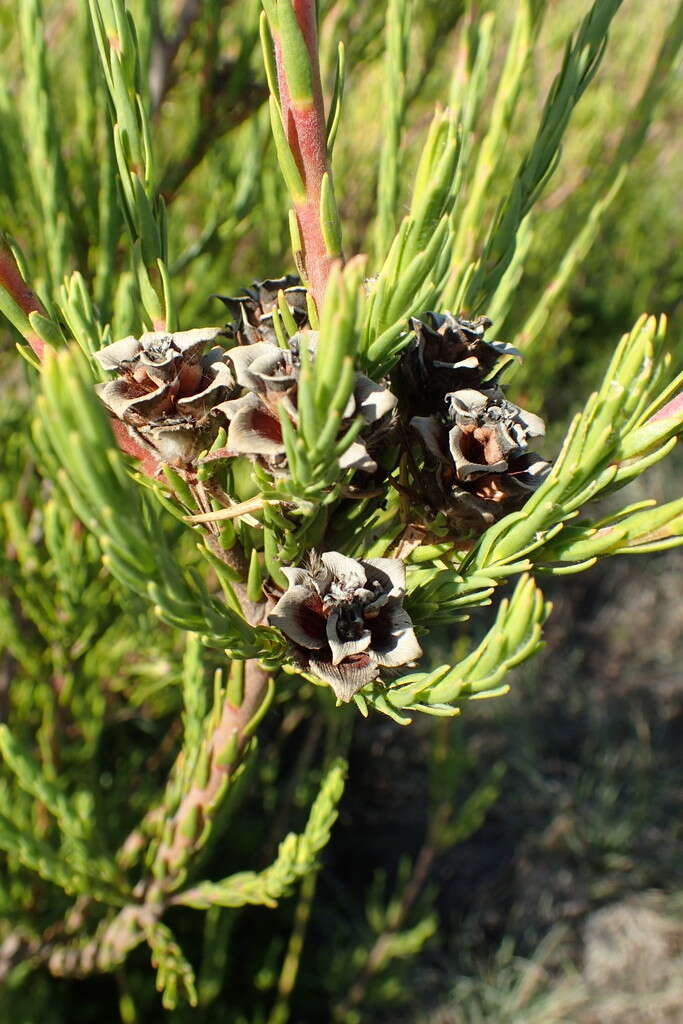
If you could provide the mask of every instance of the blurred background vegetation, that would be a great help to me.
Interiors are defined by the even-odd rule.
[[[201,933],[196,916],[179,909],[173,926],[199,970],[200,1007],[168,1015],[177,1021],[419,1021],[425,1024],[610,1024],[683,1021],[680,962],[683,934],[681,735],[683,728],[683,553],[677,551],[597,566],[568,585],[547,584],[556,602],[543,655],[516,675],[508,698],[471,707],[462,722],[416,722],[409,731],[384,720],[355,721],[349,785],[321,871],[276,912],[211,910]],[[675,358],[683,325],[682,178],[683,67],[678,49],[683,17],[675,0],[625,1],[614,23],[603,64],[575,113],[558,168],[534,212],[529,247],[491,335],[525,347],[529,318],[548,288],[553,299],[514,380],[516,395],[548,417],[550,454],[573,412],[596,384],[618,338],[643,311],[668,313]],[[182,655],[172,634],[105,574],[94,542],[54,499],[41,475],[30,439],[33,385],[5,323],[1,333],[0,712],[26,740],[37,735],[42,760],[55,774],[93,772],[93,788],[107,794],[107,819],[90,809],[104,842],[133,826],[164,779],[176,749]],[[169,251],[182,325],[222,321],[213,293],[230,294],[253,279],[291,271],[286,198],[270,139],[255,2],[130,0],[141,35],[159,181],[168,205]],[[45,0],[45,33],[37,29],[33,1],[0,0],[0,225],[21,244],[36,283],[60,280],[63,268],[81,270],[116,338],[133,329],[130,274],[104,259],[102,239],[123,238],[123,221],[92,212],[113,209],[114,163],[103,114],[106,100],[90,45],[86,2]],[[53,920],[57,896],[46,886],[27,892],[11,862],[3,869],[1,1018],[21,1022],[153,1021],[162,1017],[145,953],[134,954],[117,976],[58,981],[20,957],[26,920]],[[239,828],[208,852],[224,874],[249,858],[265,865],[285,828],[297,826],[316,789],[328,729],[326,703],[309,687],[281,693],[264,729],[259,785],[239,794],[225,811],[227,829],[239,805]],[[367,246],[384,121],[382,90],[384,4],[322,0],[323,77],[331,88],[336,43],[345,40],[349,72],[334,169],[348,255]],[[407,70],[408,125],[398,181],[409,182],[435,103],[453,101],[453,66],[470,9],[466,4],[415,0]],[[485,202],[492,214],[535,131],[545,95],[561,64],[564,43],[588,4],[547,3],[515,117]],[[516,5],[476,3],[476,16],[495,13],[489,84],[473,132],[483,134]],[[662,501],[676,497],[682,462],[675,454],[647,476],[648,494]],[[565,282],[557,275],[569,243],[596,209],[593,236]],[[637,107],[668,41],[673,52],[646,123]],[[26,154],[26,131],[49,153],[60,145],[59,180],[46,182],[44,164]],[[439,641],[451,654],[464,640],[450,632]],[[47,80],[51,103],[35,106]],[[26,820],[38,835],[49,823]],[[226,958],[229,938],[241,959]],[[608,197],[622,164],[627,173]]]

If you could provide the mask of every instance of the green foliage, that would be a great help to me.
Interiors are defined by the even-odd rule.
[[[522,576],[511,599],[501,602],[496,620],[489,633],[473,652],[455,666],[441,666],[430,672],[415,673],[402,677],[397,685],[385,693],[375,690],[370,698],[377,707],[403,724],[410,724],[410,719],[400,715],[399,710],[416,710],[438,715],[457,715],[459,708],[452,703],[460,699],[500,695],[508,689],[499,683],[511,668],[530,657],[541,645],[542,625],[549,612],[541,592],[530,577]],[[433,620],[440,613],[446,620],[448,613],[442,610],[445,606],[451,611],[463,603],[463,596],[454,596],[452,586],[438,582],[423,588],[428,593],[422,599],[429,602],[422,612]],[[480,599],[491,592],[492,588],[480,594]],[[469,594],[465,601],[470,604],[473,598]]]
[[[34,197],[39,204],[40,216],[44,232],[44,251],[47,258],[50,281],[54,288],[68,271],[73,243],[71,236],[73,217],[66,180],[66,174],[59,146],[54,106],[56,98],[50,87],[47,63],[47,51],[40,0],[21,4],[19,22],[24,73],[22,104],[23,116],[31,119],[33,126],[32,143],[28,153]]]
[[[456,197],[457,171],[460,149],[454,116],[448,111],[435,113],[417,170],[410,209],[401,224],[378,275],[369,300],[360,349],[370,372],[380,375],[389,369],[407,340],[405,327],[408,316],[437,304],[448,263],[452,235],[451,214]]]
[[[277,859],[272,865],[260,873],[246,872],[227,878],[218,883],[203,883],[175,897],[175,902],[200,909],[212,906],[237,907],[250,903],[274,906],[279,898],[287,894],[296,880],[311,872],[315,866],[316,856],[328,842],[332,826],[337,816],[337,805],[342,796],[346,765],[338,761],[329,768],[321,784],[320,790],[313,804],[305,830],[301,835],[288,834],[279,846]]]
[[[514,257],[517,233],[555,167],[559,156],[559,146],[573,111],[596,72],[604,52],[609,26],[620,5],[620,0],[596,0],[578,30],[575,39],[568,43],[562,67],[551,88],[542,113],[536,137],[529,152],[524,158],[508,195],[497,214],[484,246],[483,254],[462,297],[456,288],[446,295],[447,304],[457,307],[461,305],[477,310],[487,304]],[[462,276],[466,281],[469,276],[468,270],[462,270]]]
[[[182,953],[170,930],[160,922],[155,922],[148,932],[147,937],[151,950],[152,962],[157,971],[157,988],[162,994],[162,1004],[166,1010],[174,1010],[178,1004],[179,988],[184,999],[192,1006],[197,1006],[197,994],[192,969]]]

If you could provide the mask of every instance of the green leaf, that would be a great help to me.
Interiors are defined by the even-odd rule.
[[[290,147],[284,130],[280,108],[272,95],[269,101],[271,124],[279,165],[292,199],[294,203],[299,204],[306,200],[306,189]]]
[[[293,105],[299,109],[312,107],[314,101],[311,59],[292,4],[291,0],[276,0],[277,30],[282,52],[282,62],[287,80],[288,89]]]
[[[321,228],[328,257],[340,257],[342,252],[341,227],[332,185],[329,173],[326,172],[323,176],[321,184],[320,211]]]

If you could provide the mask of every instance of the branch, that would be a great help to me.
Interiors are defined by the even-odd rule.
[[[0,287],[5,292],[5,296],[0,296],[0,308],[26,340],[37,357],[42,360],[45,347],[45,343],[35,331],[30,322],[30,314],[35,313],[47,317],[46,311],[35,293],[31,290],[22,277],[14,255],[7,243],[0,236]]]
[[[0,946],[0,981],[6,981],[13,969],[28,961],[32,961],[34,965],[45,964],[52,975],[58,977],[84,977],[96,972],[107,972],[113,970],[121,964],[132,949],[145,939],[146,931],[157,918],[160,909],[142,905],[128,904],[112,917],[102,922],[95,935],[84,940],[77,937],[70,940],[61,933],[58,938],[53,935],[54,929],[48,929],[41,938],[30,935],[25,936],[18,932],[8,936]]]
[[[240,704],[233,703],[230,693],[226,696],[219,720],[211,736],[207,737],[205,743],[207,770],[204,780],[195,779],[184,794],[165,838],[158,849],[155,859],[155,874],[164,876],[151,885],[147,900],[152,901],[182,883],[186,866],[192,855],[203,843],[211,819],[227,785],[235,775],[243,760],[254,729],[267,705],[270,693],[268,672],[255,659],[245,662],[244,686]]]
[[[315,0],[277,0],[277,24],[271,23],[274,43],[279,99],[279,114],[289,148],[299,174],[302,188],[292,195],[301,246],[298,261],[317,306],[321,310],[327,281],[333,264],[341,255],[338,220],[333,193],[327,146],[327,133],[319,67]]]

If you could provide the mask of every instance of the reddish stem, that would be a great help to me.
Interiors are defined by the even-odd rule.
[[[306,190],[306,200],[294,204],[302,245],[302,261],[309,287],[317,306],[321,310],[327,281],[335,258],[328,254],[322,232],[320,200],[322,179],[325,173],[331,176],[327,150],[327,134],[318,55],[315,0],[292,0],[294,11],[309,53],[313,88],[313,106],[297,106],[291,101],[279,38],[274,34],[280,105],[287,138]]]
[[[683,392],[679,392],[679,394],[672,399],[650,418],[647,422],[651,423],[671,417],[683,415]]]
[[[46,311],[37,296],[23,280],[14,256],[10,248],[0,240],[0,285],[10,296],[27,317],[34,311],[46,317]],[[139,460],[141,472],[154,478],[158,469],[158,465],[149,453],[131,436],[123,423],[112,419],[112,427],[118,447],[125,453]],[[22,333],[38,359],[42,362],[47,351],[52,350],[35,332],[26,330]]]
[[[241,703],[237,706],[225,699],[221,715],[212,735],[206,737],[205,744],[210,753],[207,776],[201,782],[195,781],[184,793],[171,824],[170,834],[161,844],[156,856],[157,861],[168,866],[167,884],[173,885],[189,859],[201,843],[201,834],[205,822],[212,819],[222,795],[226,781],[232,778],[244,758],[251,735],[249,726],[267,697],[268,672],[254,660],[245,662],[244,694]],[[195,812],[199,815],[198,835],[187,834],[182,827]],[[149,892],[156,894],[160,886],[153,884]]]
[[[12,251],[4,242],[0,241],[0,286],[6,291],[27,317],[34,311],[46,317],[46,312],[39,299],[23,280]],[[43,340],[33,331],[25,331],[24,337],[38,358],[42,360],[45,347]]]

